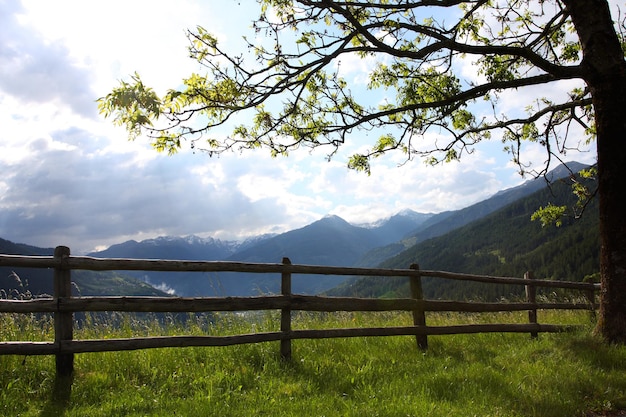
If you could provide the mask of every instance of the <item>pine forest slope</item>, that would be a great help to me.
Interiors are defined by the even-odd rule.
[[[527,271],[533,271],[535,278],[578,281],[599,271],[599,227],[597,199],[593,200],[580,219],[566,218],[562,227],[548,226],[543,228],[540,223],[531,221],[531,214],[538,208],[550,202],[556,205],[574,204],[574,197],[568,184],[564,182],[556,182],[552,187],[543,189],[504,207],[489,215],[444,235],[426,240],[380,263],[379,267],[406,268],[415,262],[423,269],[503,276],[520,277]],[[490,299],[521,294],[522,288],[509,288],[438,279],[424,279],[423,287],[426,298],[466,299],[473,298]],[[402,279],[355,278],[328,293],[335,295],[345,295],[375,297],[408,295],[408,283]]]
[[[491,197],[472,205],[459,210],[442,212],[432,216],[421,223],[414,229],[404,235],[403,239],[385,246],[373,249],[365,254],[356,265],[366,267],[372,267],[416,244],[431,238],[437,237],[482,218],[510,204],[547,187],[548,183],[556,183],[560,181],[566,181],[569,176],[587,167],[586,165],[576,162],[570,162],[566,165],[561,165],[547,173],[545,178],[535,178],[515,187],[500,191]]]

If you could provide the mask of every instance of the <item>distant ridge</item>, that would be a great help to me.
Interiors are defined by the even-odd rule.
[[[110,272],[82,271],[72,271],[72,281],[76,284],[74,288],[75,294],[86,295],[117,295],[168,296],[165,292],[160,291],[145,283],[129,276]],[[0,289],[9,297],[14,297],[18,294],[24,294],[29,293],[35,296],[46,294],[51,295],[53,291],[53,271],[45,269],[33,268],[20,268],[0,267]],[[4,254],[38,256],[52,256],[55,248],[41,248],[29,245],[16,243],[0,238],[0,253]]]
[[[541,177],[527,181],[521,185],[497,192],[491,197],[480,202],[459,210],[443,212],[430,217],[409,233],[405,237],[402,241],[393,243],[366,253],[357,264],[361,266],[374,266],[386,259],[414,245],[431,238],[437,237],[463,226],[490,214],[513,202],[546,188],[548,184],[547,179],[554,183],[570,176],[572,172],[576,173],[589,166],[576,162],[570,162],[566,165],[561,165],[547,173],[545,178]]]
[[[409,210],[405,210],[368,227],[355,226],[336,215],[328,215],[304,227],[276,235],[266,235],[240,242],[222,241],[216,239],[188,236],[183,238],[163,237],[138,242],[131,240],[91,254],[96,257],[121,257],[157,259],[216,260],[269,263],[281,262],[283,257],[288,257],[293,263],[323,265],[352,266],[366,251],[399,239],[430,216]],[[279,288],[279,278],[265,276],[261,274],[239,274],[231,273],[217,274],[128,272],[133,276],[159,288],[169,289],[182,296],[225,295],[251,295],[261,292],[277,292]],[[312,294],[334,287],[347,278],[332,276],[320,276],[313,279],[294,279],[293,290],[301,293]]]
[[[519,199],[527,196],[548,186],[546,179],[552,182],[558,181],[568,177],[572,171],[576,173],[589,166],[576,162],[569,162],[567,166],[561,165],[547,173],[545,179],[542,177],[530,180],[518,186],[503,190],[498,192],[491,197],[480,202],[459,210],[439,214],[432,217],[411,233],[416,243],[432,237],[436,237],[469,223],[495,211]]]
[[[383,268],[405,268],[414,263],[425,269],[489,275],[521,277],[527,271],[533,271],[536,278],[577,281],[590,278],[599,271],[599,223],[597,198],[591,201],[581,219],[567,217],[561,227],[550,226],[542,228],[541,223],[530,221],[531,214],[539,207],[549,202],[558,205],[566,204],[570,206],[577,201],[568,182],[556,182],[550,188],[546,187],[519,199],[487,215],[442,235],[424,240],[406,249],[376,265]],[[522,295],[523,290],[520,286],[506,287],[447,280],[423,279],[423,289],[426,297],[432,299],[480,299],[497,300],[501,297],[517,297]],[[363,277],[353,279],[330,291],[330,295],[367,297],[408,296],[408,281],[399,279],[382,280],[373,278]]]
[[[232,242],[225,242],[211,238],[201,238],[197,236],[192,235],[183,237],[173,237],[167,236],[148,239],[138,242],[134,240],[130,240],[122,243],[113,245],[104,250],[88,254],[88,256],[118,258],[159,259],[204,260],[215,260],[222,259],[233,253],[236,247]]]
[[[294,263],[324,265],[351,266],[378,266],[418,243],[442,235],[486,217],[492,213],[539,190],[546,189],[546,182],[542,179],[536,179],[497,193],[488,199],[463,209],[436,214],[404,210],[389,217],[368,225],[353,225],[336,215],[329,215],[304,227],[276,235],[267,235],[252,237],[243,242],[225,241],[208,237],[204,238],[193,235],[182,237],[163,236],[138,242],[133,240],[114,245],[105,250],[89,253],[95,257],[200,260],[222,260],[277,263],[287,256]],[[140,272],[124,272],[120,274],[180,296],[232,295],[248,296],[262,292],[278,292],[280,279],[259,274],[246,274],[224,273],[216,274]],[[294,292],[313,294],[329,290],[345,281],[345,277],[322,276],[318,277],[299,277],[294,284]],[[5,244],[5,253],[40,254],[51,254],[53,249],[42,249],[20,244]],[[562,178],[570,175],[570,170],[581,169],[585,165],[569,162],[569,168],[559,167],[548,174],[548,178]]]

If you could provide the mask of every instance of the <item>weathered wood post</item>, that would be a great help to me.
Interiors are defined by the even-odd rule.
[[[54,257],[59,260],[59,264],[54,271],[54,299],[57,305],[57,309],[54,314],[55,336],[55,343],[60,351],[56,355],[56,371],[57,377],[67,377],[72,375],[73,371],[74,357],[73,353],[62,353],[62,342],[73,340],[73,312],[60,312],[59,307],[61,298],[67,298],[71,297],[71,271],[65,262],[70,255],[70,248],[63,246],[59,246],[55,248]]]
[[[595,290],[593,287],[590,289],[585,291],[585,296],[587,300],[589,303],[590,315],[590,319],[592,323],[595,323],[597,319],[596,313],[595,294]]]
[[[536,286],[532,284],[526,284],[525,287],[527,302],[532,304],[536,304]],[[528,310],[528,316],[530,324],[537,324],[537,309],[536,308]],[[533,271],[529,271],[524,274],[524,279],[530,280],[534,280]],[[539,336],[537,331],[531,331],[531,338],[535,339]]]
[[[423,301],[423,294],[421,280],[421,276],[418,271],[416,274],[410,276],[410,286],[411,298],[419,301]],[[413,319],[414,326],[425,326],[426,324],[425,312],[422,302],[420,306],[412,311]],[[427,334],[417,334],[416,339],[417,345],[420,350],[428,350],[428,338]],[[419,264],[412,264],[409,268],[414,270],[419,271]]]
[[[290,360],[292,355],[290,332],[291,334],[291,308],[283,308],[281,311],[281,330],[282,336],[281,341],[280,352],[282,359]],[[292,294],[291,272],[283,272],[281,275],[281,294],[284,296],[291,296]],[[291,265],[290,258],[284,257],[281,262],[285,265]]]

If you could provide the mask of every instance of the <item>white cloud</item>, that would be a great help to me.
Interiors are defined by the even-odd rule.
[[[436,212],[464,207],[488,197],[504,187],[513,185],[515,181],[503,182],[492,171],[497,162],[479,150],[463,159],[463,163],[451,163],[433,167],[428,166],[417,160],[398,166],[398,162],[404,162],[401,155],[389,155],[373,162],[371,176],[351,171],[346,173],[346,167],[334,161],[325,165],[319,164],[319,175],[310,184],[311,192],[317,195],[329,195],[328,199],[338,203],[331,212],[357,223],[368,223],[406,208],[424,212]]]
[[[53,103],[57,106],[67,106],[80,115],[94,115],[93,107],[89,105],[93,102],[93,92],[89,87],[93,79],[92,74],[71,56],[69,49],[61,42],[44,38],[42,34],[29,27],[20,16],[27,12],[17,1],[5,1],[0,6],[3,17],[0,32],[3,45],[0,49],[0,90],[18,99],[26,104],[41,103]]]
[[[130,239],[143,239],[163,235],[197,235],[228,239],[269,232],[282,232],[306,225],[330,212],[356,223],[370,222],[408,207],[420,211],[436,211],[464,207],[519,181],[506,166],[506,156],[500,152],[501,144],[484,144],[460,163],[428,168],[417,159],[397,168],[403,157],[397,154],[374,160],[372,176],[347,170],[347,155],[366,145],[367,137],[357,138],[328,163],[324,157],[328,149],[295,151],[287,158],[270,158],[265,151],[226,154],[216,158],[184,151],[172,158],[155,153],[145,141],[128,142],[124,130],[98,116],[95,100],[117,85],[118,80],[137,70],[148,84],[160,90],[177,85],[181,78],[198,69],[198,64],[187,58],[185,29],[201,24],[218,35],[225,45],[242,45],[241,36],[257,13],[255,1],[200,2],[196,1],[119,1],[100,2],[24,0],[6,0],[0,3],[0,136],[0,228],[1,238],[42,246],[69,245],[75,254]],[[344,57],[339,68],[342,74],[363,83],[376,62]]]

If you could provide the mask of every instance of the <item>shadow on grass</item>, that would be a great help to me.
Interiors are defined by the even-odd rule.
[[[318,393],[329,400],[340,398],[354,407],[355,414],[367,414],[368,403],[374,402],[378,408],[401,399],[407,405],[377,410],[384,415],[418,414],[432,408],[434,415],[444,415],[464,410],[471,414],[483,415],[488,414],[546,416],[571,416],[594,410],[605,412],[623,409],[626,389],[626,349],[604,344],[590,336],[559,336],[557,341],[546,342],[547,336],[540,341],[528,340],[523,337],[496,335],[483,338],[493,343],[479,344],[469,337],[442,341],[434,339],[428,352],[423,353],[404,343],[406,355],[398,355],[399,349],[386,351],[384,346],[377,346],[378,355],[369,356],[351,352],[359,357],[309,363],[305,360],[281,365],[283,372],[281,376],[285,382],[313,387],[306,395]]]
[[[597,385],[585,387],[585,394],[589,401],[594,404],[596,409],[606,414],[588,414],[592,415],[626,415],[626,378],[622,377],[626,374],[626,349],[622,346],[605,343],[596,337],[589,336],[585,339],[573,339],[563,348],[581,362],[588,364],[590,370],[600,376],[595,379]],[[598,380],[602,380],[603,384],[598,384]],[[618,411],[622,414],[614,414]]]
[[[74,377],[72,376],[66,376],[64,377],[56,377],[48,400],[41,412],[39,417],[55,417],[62,416],[65,412],[69,405]]]

